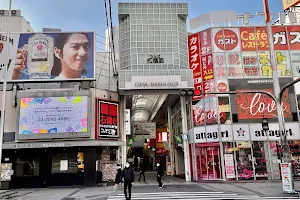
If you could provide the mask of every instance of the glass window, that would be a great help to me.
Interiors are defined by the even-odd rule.
[[[16,175],[17,177],[32,176],[39,176],[39,166],[40,159],[38,158],[17,158],[16,169]]]
[[[236,159],[237,163],[238,179],[241,180],[254,180],[253,166],[252,164],[251,145],[249,141],[239,141],[241,142],[236,142],[236,146],[238,149],[238,151],[236,151]]]
[[[78,157],[78,153],[74,153],[76,152],[72,153],[65,153],[53,154],[52,157],[52,164],[51,173],[77,173],[78,171],[78,160],[77,162]],[[67,160],[68,162],[67,170],[61,170],[61,161],[63,160]]]
[[[256,141],[252,143],[253,149],[253,155],[255,170],[255,175],[257,180],[266,179],[268,179],[268,172],[267,167],[269,167],[269,160],[268,147],[268,143],[266,142],[260,141]]]

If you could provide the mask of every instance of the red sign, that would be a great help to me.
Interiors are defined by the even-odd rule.
[[[210,81],[204,81],[203,83],[202,90],[205,94],[206,93],[214,92],[215,90],[214,80],[208,80]],[[204,96],[208,96],[210,95],[206,95]]]
[[[238,118],[241,119],[251,119],[272,118],[277,118],[277,109],[276,102],[266,95],[266,94],[257,93],[255,94],[238,94],[236,95],[236,99],[238,107]],[[282,102],[282,106],[284,113],[285,118],[291,118],[291,112],[289,100],[288,91],[286,91],[283,95]],[[273,89],[265,89],[265,91],[267,91],[271,93],[273,93]],[[246,91],[252,91],[250,90],[237,90],[237,92]]]
[[[288,38],[289,46],[291,50],[300,50],[300,27],[298,26],[288,26],[287,28],[288,34]]]
[[[97,124],[98,129],[97,132],[98,132],[97,137],[119,137],[118,128],[118,112],[119,114],[118,108],[118,104],[116,103],[106,102],[102,101],[98,101],[98,114],[97,119],[98,117]]]
[[[196,80],[198,79],[194,79],[194,85],[194,89],[202,91],[203,91],[202,87],[203,89],[202,82],[195,82],[195,80]],[[192,96],[192,100],[194,101],[199,100],[202,98],[202,95],[198,96]]]
[[[194,70],[193,71],[193,77],[201,77],[200,68],[200,57],[199,40],[199,33],[188,36],[188,43],[189,55],[189,59],[190,69]]]
[[[202,66],[202,75],[203,81],[205,81],[210,80],[214,78],[214,74],[213,65],[212,54],[207,54],[209,55],[202,56],[201,60]]]
[[[288,45],[287,32],[286,27],[282,26],[274,26],[272,27],[272,31],[274,42],[274,49],[277,50],[288,50]]]
[[[201,51],[201,55],[211,54],[212,52],[211,36],[211,32],[209,28],[208,30],[207,30],[200,32],[200,43]]]
[[[163,133],[161,132],[157,132],[156,135],[156,142],[159,143],[163,143]],[[165,132],[167,133],[167,139],[169,142],[169,132]]]
[[[217,108],[215,108],[208,110],[205,111],[203,107],[200,107],[196,105],[193,105],[193,118],[194,126],[199,126],[204,124],[205,122],[205,117],[206,119],[206,124],[214,124],[218,123],[218,113],[216,109]],[[220,113],[220,122],[223,123],[226,121],[226,113]]]
[[[166,149],[162,147],[163,148],[156,148],[156,154],[161,154],[159,155],[167,154],[170,152],[168,150],[164,150]]]
[[[218,83],[217,87],[219,92],[226,92],[228,89],[228,87],[226,83],[222,82],[221,82],[219,83]]]
[[[214,40],[215,44],[218,48],[222,50],[226,50],[228,51],[232,50],[236,48],[239,42],[239,39],[237,34],[233,31],[229,29],[223,29],[219,31],[215,34]]]

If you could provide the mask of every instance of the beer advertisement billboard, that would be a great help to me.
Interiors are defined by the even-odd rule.
[[[56,81],[89,80],[95,80],[95,32],[61,32],[59,33],[12,33],[8,39],[5,34],[0,34],[0,77],[4,77],[4,67],[8,67],[7,78],[8,82],[19,82],[34,81],[38,82],[45,81]]]

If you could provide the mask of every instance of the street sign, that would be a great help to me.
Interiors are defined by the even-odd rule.
[[[290,8],[291,7],[295,6],[296,4],[300,3],[300,0],[283,0],[283,4],[284,10],[286,10]]]

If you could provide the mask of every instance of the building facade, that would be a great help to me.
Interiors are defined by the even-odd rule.
[[[21,15],[21,11],[19,10],[12,10],[11,13],[11,22],[10,31],[13,32],[33,32],[33,30],[31,26],[30,27],[30,22],[26,21],[24,17]],[[9,10],[0,10],[0,32],[6,32],[7,28],[8,20]]]
[[[223,28],[211,28],[189,36],[189,48],[190,66],[199,65],[201,74],[195,79],[195,87],[205,92],[219,92],[236,91],[240,94],[232,95],[225,94],[213,95],[204,94],[193,99],[192,106],[194,128],[190,130],[190,141],[192,153],[193,178],[198,181],[205,180],[272,180],[281,179],[280,163],[281,163],[282,151],[280,143],[280,137],[275,102],[269,97],[261,93],[247,94],[241,92],[246,91],[267,91],[273,94],[272,69],[270,63],[269,45],[265,27],[225,27]],[[277,68],[281,87],[299,77],[299,56],[300,42],[297,37],[300,33],[298,26],[274,26],[272,29],[273,33]],[[297,85],[285,90],[282,100],[286,125],[285,125],[292,156],[292,164],[294,178],[299,178],[299,147],[298,142],[300,138]],[[268,118],[270,131],[262,130],[261,119]],[[193,59],[198,52],[200,56],[198,60]]]

